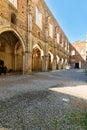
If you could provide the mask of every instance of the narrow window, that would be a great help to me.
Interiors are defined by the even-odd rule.
[[[67,40],[65,43],[65,50],[67,50]]]
[[[38,14],[39,18],[38,17],[39,22],[38,20],[38,26],[39,26],[41,30],[42,28],[42,13],[39,12],[39,16]]]
[[[16,24],[16,16],[13,12],[11,15],[11,23]]]
[[[52,24],[49,24],[49,35],[52,39],[53,37],[53,28]]]
[[[17,8],[17,0],[9,0],[13,5]]]
[[[84,50],[81,49],[80,52],[81,56],[82,55],[84,54]]]
[[[39,11],[37,7],[36,8],[36,23],[41,30],[42,28],[42,13],[40,12]]]
[[[13,0],[8,0],[13,3],[15,1]]]
[[[59,45],[60,38],[59,33],[57,33],[57,42]]]
[[[38,10],[36,6],[36,23],[38,26],[38,20],[39,22],[38,17]]]
[[[72,50],[71,52],[71,56],[74,56],[75,54],[75,50]]]

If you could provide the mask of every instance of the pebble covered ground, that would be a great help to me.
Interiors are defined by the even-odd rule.
[[[54,88],[63,88],[70,87],[72,88],[78,85],[79,86],[87,85],[87,76],[83,74],[83,70],[63,70],[65,71],[60,70],[62,71],[45,72],[41,73],[37,73],[30,75],[20,75],[4,76],[0,76],[0,130],[86,130],[83,125],[76,123],[77,118],[72,122],[71,116],[72,114],[75,116],[73,113],[77,113],[77,117],[79,117],[80,113],[85,112],[87,111],[87,103],[86,99],[79,98],[76,96],[71,95],[51,90]],[[84,91],[87,91],[87,87],[86,90]]]

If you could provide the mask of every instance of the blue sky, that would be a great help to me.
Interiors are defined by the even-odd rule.
[[[76,41],[81,40],[81,41],[85,40],[85,37],[87,33],[87,0],[45,0],[45,1],[53,14],[61,27],[65,33],[70,42],[72,43]]]

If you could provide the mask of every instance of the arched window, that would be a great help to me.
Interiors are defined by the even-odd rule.
[[[13,0],[8,0],[13,3],[15,1]]]
[[[52,24],[49,24],[49,35],[52,39],[53,37],[53,28]]]
[[[36,6],[36,23],[38,26],[38,20],[39,22],[38,17],[38,8]]]
[[[11,23],[16,24],[16,16],[13,12],[11,15]]]
[[[71,52],[71,56],[75,56],[75,50],[72,50]]]
[[[13,5],[17,8],[17,0],[9,0]]]
[[[58,32],[57,34],[57,41],[58,45],[60,41],[60,36]]]
[[[42,28],[42,14],[38,9],[36,6],[36,23],[41,30]]]
[[[81,56],[82,55],[84,54],[84,50],[82,48],[80,51]]]
[[[67,50],[67,41],[65,41],[65,50]]]

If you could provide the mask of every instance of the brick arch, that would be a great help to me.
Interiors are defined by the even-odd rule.
[[[42,69],[42,60],[43,52],[39,46],[38,44],[35,44],[34,48],[33,46],[32,59],[32,71],[41,71]]]
[[[51,51],[48,51],[48,66],[47,64],[48,68],[47,66],[48,70],[52,70],[52,65],[53,59],[53,55]]]
[[[53,58],[54,58],[53,54],[50,50],[48,53],[51,57],[51,64],[53,62]]]
[[[44,53],[40,45],[39,44],[35,44],[33,47],[34,50],[36,48],[40,50],[41,54],[41,56],[44,56]]]
[[[44,14],[45,10],[44,12],[43,1],[37,0],[36,5],[41,13]]]
[[[12,4],[13,2],[13,4],[17,9],[17,0],[9,0]]]
[[[22,61],[21,70],[23,71],[21,71],[24,75],[25,67],[25,54],[24,56],[25,52],[25,47],[23,39],[19,33],[14,29],[10,27],[3,27],[5,28],[1,28],[0,31],[0,35],[2,35],[4,33],[10,32],[18,39],[19,39],[22,51]],[[14,66],[13,68],[13,71],[16,70]],[[14,58],[14,60],[15,60],[15,59]],[[15,67],[15,64],[14,65]]]
[[[24,53],[25,51],[25,47],[23,39],[19,33],[14,29],[9,27],[5,27],[0,29],[0,34],[2,34],[2,33],[10,31],[14,33],[14,35],[16,35],[18,39],[19,39],[22,46],[22,49]]]

